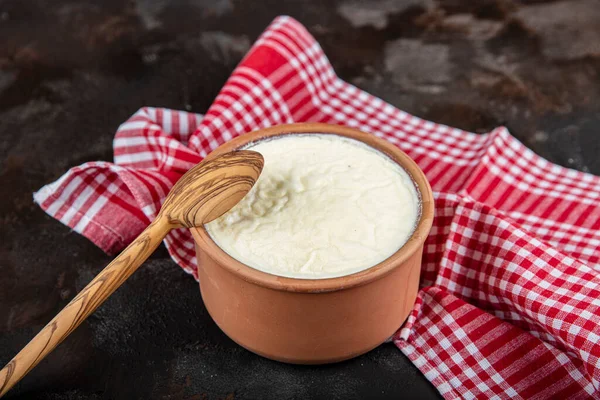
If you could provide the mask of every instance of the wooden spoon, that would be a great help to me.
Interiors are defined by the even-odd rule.
[[[228,153],[208,161],[204,161],[194,167],[181,177],[169,193],[156,219],[116,258],[104,269],[0,371],[0,398],[8,391],[74,330],[126,280],[151,254],[159,245],[171,229],[199,227],[221,216],[241,200],[252,187],[260,174],[263,166],[263,158],[258,152],[244,150]]]

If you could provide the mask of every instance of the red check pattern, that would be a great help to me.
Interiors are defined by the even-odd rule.
[[[436,206],[434,225],[425,246],[420,294],[410,318],[392,339],[446,398],[512,398],[535,399],[558,398],[600,398],[600,178],[554,165],[532,153],[502,127],[481,136],[414,117],[339,79],[318,44],[302,25],[288,17],[279,17],[269,26],[226,83],[205,116],[163,109],[142,108],[118,129],[114,142],[114,163],[91,162],[75,168],[34,194],[35,201],[50,215],[84,235],[107,252],[114,253],[131,241],[156,215],[167,192],[180,175],[222,143],[245,132],[282,123],[299,122],[324,122],[351,126],[387,139],[410,155],[425,172],[435,192]],[[171,233],[164,241],[175,262],[197,278],[193,244],[189,232],[182,230]]]

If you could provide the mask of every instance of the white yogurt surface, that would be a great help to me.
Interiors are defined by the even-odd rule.
[[[400,248],[412,234],[420,213],[419,197],[415,185],[407,172],[382,153],[360,142],[336,135],[322,134],[288,135],[258,142],[246,147],[262,154],[265,160],[263,171],[251,191],[230,211],[218,219],[206,225],[206,229],[217,245],[234,258],[255,269],[281,276],[310,279],[330,278],[351,274],[371,267],[386,259]]]

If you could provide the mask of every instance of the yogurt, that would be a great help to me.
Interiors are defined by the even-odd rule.
[[[204,227],[218,246],[235,259],[253,268],[280,276],[308,279],[320,279],[348,275],[371,267],[386,259],[404,245],[414,230],[420,214],[420,200],[415,184],[405,170],[382,153],[356,140],[329,134],[300,134],[281,136],[251,144],[245,147],[263,154],[265,162],[261,175],[249,193],[229,212]]]

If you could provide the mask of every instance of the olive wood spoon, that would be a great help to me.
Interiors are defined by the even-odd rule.
[[[0,398],[8,391],[72,332],[126,280],[151,254],[159,245],[171,229],[199,227],[221,216],[241,200],[252,187],[260,174],[263,166],[263,157],[255,151],[242,150],[228,153],[210,160],[206,160],[195,166],[179,179],[167,196],[156,219],[117,257],[104,269],[60,312],[0,371]]]

